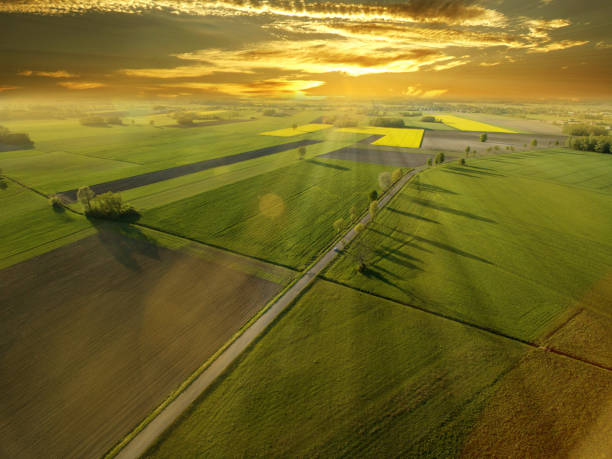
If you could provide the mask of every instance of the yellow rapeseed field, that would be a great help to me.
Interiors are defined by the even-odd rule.
[[[420,129],[387,128],[379,127],[359,127],[357,128],[343,128],[338,130],[343,132],[360,133],[374,135],[384,135],[384,137],[374,142],[373,145],[394,146],[412,148],[420,148],[424,130]]]
[[[459,130],[466,131],[498,132],[505,133],[516,133],[516,131],[511,130],[480,122],[451,115],[436,115],[436,119],[449,126]]]

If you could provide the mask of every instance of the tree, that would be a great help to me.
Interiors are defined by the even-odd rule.
[[[465,158],[461,158],[460,161],[460,165],[464,166],[466,165],[466,161]]]
[[[388,172],[383,172],[379,174],[378,178],[378,182],[380,187],[383,191],[387,189],[391,185],[392,181],[391,174]]]
[[[377,212],[378,208],[378,201],[371,201],[369,207],[369,213],[372,219],[374,218]]]
[[[91,201],[89,210],[85,212],[87,216],[102,218],[117,219],[121,219],[127,217],[134,217],[138,218],[139,214],[133,207],[123,203],[121,195],[117,193],[107,192],[97,196]]]
[[[299,158],[300,160],[305,158],[306,153],[306,147],[304,146],[300,146],[298,150]]]
[[[296,130],[298,126],[298,125],[294,123],[292,126],[294,130]]]
[[[150,120],[149,124],[152,126],[154,126],[155,122],[154,120]]]
[[[445,156],[443,152],[439,152],[435,157],[434,162],[436,164],[442,164],[445,160]]]
[[[59,210],[63,209],[64,204],[60,196],[58,195],[54,195],[50,196],[49,201],[49,202],[51,206],[52,206],[54,210]]]
[[[369,194],[369,200],[372,202],[377,200],[378,198],[378,194],[377,190],[372,190]]]
[[[356,220],[358,216],[357,209],[355,205],[353,205],[350,210],[350,220],[352,221]]]
[[[437,121],[435,117],[430,115],[425,115],[427,116],[423,116],[420,120],[422,122],[435,122]]]
[[[95,196],[95,192],[86,186],[84,187],[80,187],[77,192],[77,197],[78,201],[82,204],[84,208],[86,213],[91,210],[91,203]]]
[[[365,227],[362,223],[358,223],[355,227],[354,229],[357,234],[360,234],[365,228]]]
[[[334,220],[333,226],[336,233],[340,233],[344,226],[344,219],[342,218],[340,218],[335,221]]]
[[[430,168],[432,165],[432,159],[431,157],[427,159],[427,164]]]
[[[393,183],[398,182],[396,181],[400,180],[403,175],[403,170],[398,168],[393,171],[391,178]]]
[[[488,139],[488,134],[486,133],[482,133],[480,136],[480,141],[482,142],[486,142]]]
[[[533,147],[537,147],[538,143],[537,139],[533,139],[531,142],[531,144]]]
[[[467,146],[465,149],[465,153],[468,154],[469,154],[471,149],[470,146]]]

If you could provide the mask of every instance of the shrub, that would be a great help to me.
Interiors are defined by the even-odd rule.
[[[531,142],[531,146],[536,147],[537,147],[538,143],[537,139],[533,139]]]
[[[403,173],[402,169],[395,169],[392,174],[391,178],[393,183],[394,183],[401,179],[403,175]]]
[[[123,203],[121,195],[117,193],[109,192],[96,196],[93,200],[90,200],[89,209],[85,212],[87,216],[101,218],[106,218],[116,220],[130,218],[138,218],[139,214],[133,207]]]
[[[306,153],[306,147],[304,146],[302,146],[298,148],[299,159],[303,159],[305,157]]]
[[[480,136],[480,141],[482,142],[486,142],[488,139],[488,134],[486,133],[482,133]]]
[[[430,115],[425,115],[427,116],[423,116],[420,120],[422,122],[437,122],[437,121],[435,117]]]
[[[372,203],[372,201],[376,201],[378,198],[378,194],[377,190],[372,190],[369,194],[369,199]]]
[[[340,233],[342,229],[344,226],[344,219],[342,218],[340,218],[335,221],[334,220],[333,226],[336,233]]]
[[[470,146],[467,146],[465,149],[466,154],[469,154],[471,149]]]
[[[49,197],[49,203],[55,210],[59,210],[63,209],[64,205],[64,203],[60,196],[56,195],[53,195]]]
[[[383,172],[379,174],[378,178],[378,182],[380,187],[383,191],[390,187],[390,186],[392,182],[391,174],[388,172]]]
[[[466,162],[465,158],[461,158],[460,161],[460,165],[464,166],[465,164],[466,166]]]
[[[358,217],[357,209],[355,205],[353,205],[350,210],[350,220],[353,221]]]
[[[427,159],[427,165],[431,167],[432,165],[432,159],[431,157]]]
[[[80,187],[77,192],[77,200],[82,204],[84,209],[86,213],[91,209],[91,202],[95,197],[95,193],[88,187]]]
[[[369,207],[369,213],[372,219],[374,218],[377,212],[378,208],[378,201],[371,201]]]
[[[445,154],[442,152],[441,152],[436,155],[434,160],[435,164],[442,164],[445,160]]]
[[[0,144],[15,146],[32,147],[34,143],[29,137],[29,135],[24,133],[13,133],[8,129],[0,125]]]
[[[590,136],[606,136],[608,133],[607,129],[599,126],[595,126],[582,124],[575,124],[571,125],[568,125],[563,128],[563,132],[571,136],[579,136],[583,137]]]
[[[355,227],[354,229],[357,234],[362,233],[365,228],[365,227],[362,223],[358,223]]]

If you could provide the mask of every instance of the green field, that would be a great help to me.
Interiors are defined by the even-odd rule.
[[[273,457],[295,456],[304,457],[326,456],[381,457],[390,455],[444,457],[455,456],[490,392],[490,386],[516,363],[524,351],[523,346],[383,300],[319,280],[232,370],[224,379],[207,393],[163,439],[151,457],[240,457],[246,455]]]
[[[66,211],[58,212],[54,211],[45,198],[8,180],[3,180],[0,189],[0,209],[2,209],[2,225],[0,225],[0,269],[5,267],[60,246],[85,237],[94,232],[92,225],[84,218]]]
[[[374,222],[325,275],[331,279],[467,321],[524,339],[536,339],[556,316],[579,302],[592,287],[609,274],[612,263],[612,157],[594,154],[575,154],[562,149],[533,153],[499,156],[470,160],[464,167],[453,164],[429,170],[421,174],[383,210]],[[609,298],[604,295],[589,295],[587,307],[612,311]],[[358,256],[365,256],[368,269],[365,273],[357,273]]]
[[[304,457],[461,457],[479,457],[482,452],[510,451],[521,457],[533,457],[540,452],[571,451],[579,440],[592,433],[605,435],[605,430],[593,425],[606,411],[600,404],[609,399],[612,377],[605,371],[587,367],[570,360],[549,356],[541,351],[530,351],[524,345],[340,286],[319,280],[243,358],[162,436],[145,457],[231,457],[254,456],[277,457],[295,456]],[[595,445],[593,452],[602,453],[606,448]]]
[[[263,118],[237,123],[212,126],[181,128],[175,125],[153,126],[141,124],[107,127],[82,127],[77,119],[10,123],[2,123],[13,130],[28,132],[35,143],[35,150],[1,153],[0,166],[6,174],[46,193],[55,193],[85,185],[89,185],[199,161],[220,157],[285,143],[287,139],[257,135],[262,131],[275,128],[281,123],[304,123],[318,116],[320,112],[306,112],[285,118]]]
[[[319,280],[160,439],[146,457],[330,456],[479,457],[484,454],[517,457],[581,453],[593,457],[606,453],[612,379],[610,372],[596,363],[609,364],[612,303],[609,294],[612,259],[612,199],[604,178],[612,177],[612,158],[603,155],[571,153],[565,150],[552,150],[468,160],[467,167],[450,164],[421,173],[386,207],[325,275],[335,282]],[[525,344],[520,340],[536,340],[579,357],[573,360]],[[367,273],[358,274],[356,266],[359,254],[367,253]],[[568,317],[569,311],[585,311]]]
[[[377,188],[377,178],[380,172],[392,170],[385,166],[326,159],[308,159],[292,165],[234,183],[156,208],[143,212],[144,223],[204,242],[209,243],[277,263],[303,269],[334,237],[333,222],[340,217],[348,221],[351,207],[355,205],[360,213],[366,210],[368,190]]]

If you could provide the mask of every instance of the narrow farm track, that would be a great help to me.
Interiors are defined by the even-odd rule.
[[[321,272],[338,256],[337,248],[346,246],[357,236],[357,232],[353,228],[315,263],[303,273],[301,277],[283,294],[247,329],[208,367],[188,387],[149,423],[128,442],[118,453],[116,457],[121,458],[137,458],[143,455],[162,433],[173,424],[186,409],[233,363],[280,314],[298,298]],[[381,199],[378,204],[379,209],[387,205],[390,201],[419,170],[413,170],[400,179]],[[371,216],[367,213],[359,222],[364,225],[370,222]]]

